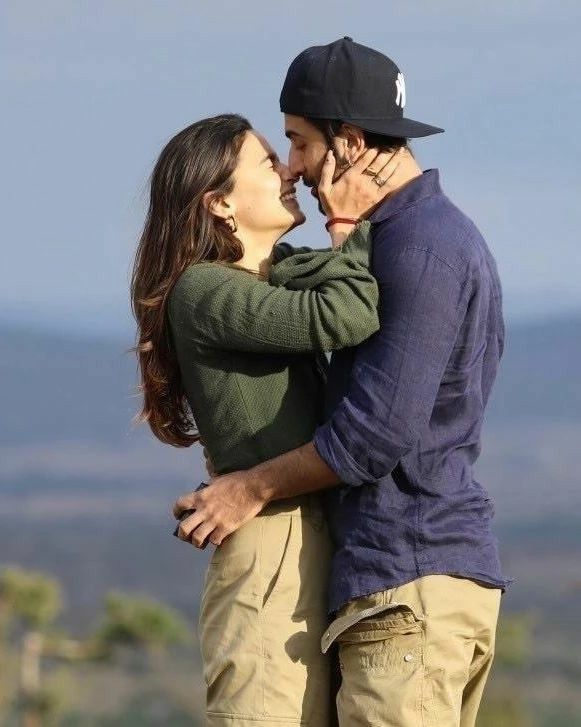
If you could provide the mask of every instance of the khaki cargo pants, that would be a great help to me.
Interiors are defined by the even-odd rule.
[[[328,727],[331,705],[329,679],[329,659],[321,653],[320,639],[328,624],[326,601],[331,549],[327,528],[318,500],[314,497],[307,496],[269,505],[260,515],[245,525],[214,552],[207,573],[202,597],[199,630],[207,697],[206,726],[211,727],[289,726]]]
[[[340,727],[473,727],[487,677],[492,663],[501,591],[469,580],[450,576],[436,575],[423,577],[405,585],[351,601],[340,612],[323,637],[322,646],[325,652],[334,641],[338,643],[342,681],[337,700]]]

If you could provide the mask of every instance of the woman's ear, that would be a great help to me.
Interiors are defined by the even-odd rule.
[[[217,197],[214,192],[210,191],[205,193],[202,198],[202,203],[209,212],[215,216],[223,220],[226,220],[234,215],[234,207],[228,199],[224,197]]]

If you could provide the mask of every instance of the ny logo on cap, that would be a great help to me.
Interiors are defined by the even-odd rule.
[[[404,76],[401,72],[398,72],[398,75],[396,79],[396,86],[397,94],[395,103],[403,109],[406,103],[406,92]]]

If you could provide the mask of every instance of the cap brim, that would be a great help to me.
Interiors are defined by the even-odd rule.
[[[382,119],[362,119],[350,118],[348,122],[370,132],[390,136],[406,138],[418,138],[440,133],[444,132],[444,129],[406,118]]]

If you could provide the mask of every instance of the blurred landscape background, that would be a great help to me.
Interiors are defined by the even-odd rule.
[[[448,0],[433,4],[371,0],[357,15],[346,1],[313,4],[302,0],[281,7],[257,0],[242,4],[105,0],[97,6],[61,0],[49,3],[9,0],[0,7],[0,84],[5,102],[0,120],[0,148],[7,173],[0,178],[3,224],[0,299],[0,727],[117,727],[202,725],[203,684],[195,635],[200,590],[207,556],[172,538],[171,503],[205,476],[198,448],[178,450],[162,445],[130,421],[138,408],[132,326],[128,305],[128,277],[146,202],[147,178],[158,152],[171,135],[195,119],[225,111],[245,112],[285,156],[277,98],[288,63],[302,48],[347,35],[383,50],[399,62],[406,76],[409,116],[445,127],[448,133],[413,146],[422,166],[441,166],[444,190],[479,224],[497,258],[506,296],[507,348],[488,414],[477,478],[492,493],[505,573],[515,579],[504,599],[498,657],[479,722],[480,727],[575,727],[581,724],[581,477],[577,458],[581,443],[581,266],[578,161],[581,143],[575,130],[581,105],[579,28],[581,5],[563,0],[557,13],[547,0],[466,3]],[[296,244],[324,245],[323,228],[308,194],[301,193],[309,222],[289,238]]]
[[[79,715],[59,724],[181,724],[176,704],[189,716],[201,707],[202,685],[194,633],[206,555],[172,538],[172,501],[205,476],[199,451],[173,450],[153,440],[145,429],[129,426],[137,402],[131,395],[136,373],[133,357],[124,352],[127,342],[119,339],[67,337],[19,328],[0,329],[0,395],[6,415],[0,422],[0,565],[37,570],[58,580],[66,599],[54,625],[76,639],[87,639],[104,621],[104,597],[111,591],[148,596],[172,608],[189,624],[189,642],[174,647],[164,666],[143,678],[143,659],[137,659],[137,671],[111,660],[73,661],[55,670],[70,679],[67,709]],[[501,639],[501,657],[489,692],[503,706],[490,725],[581,725],[580,664],[576,642],[581,629],[581,493],[577,463],[581,431],[581,378],[577,375],[581,352],[581,316],[511,326],[503,367],[489,411],[484,448],[476,475],[494,496],[505,572],[516,579],[504,598],[505,627]],[[94,721],[94,715],[125,706],[130,716],[139,694],[146,699],[134,721]]]

